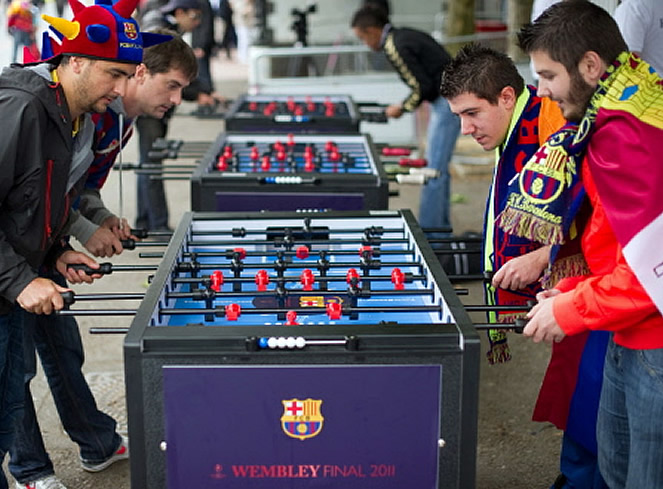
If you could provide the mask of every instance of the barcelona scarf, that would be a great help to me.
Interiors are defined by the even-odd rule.
[[[532,156],[518,176],[510,183],[506,207],[497,218],[497,225],[506,232],[552,246],[550,258],[551,265],[546,276],[546,286],[551,287],[562,277],[582,275],[589,272],[580,253],[575,219],[585,200],[585,193],[581,180],[581,166],[594,126],[599,108],[616,73],[623,62],[624,54],[609,67],[601,80],[579,125],[569,123],[549,138],[539,150]],[[565,248],[560,261],[556,260],[564,243],[572,243],[575,253],[568,253]],[[554,273],[553,267],[559,269],[561,265],[565,270]]]
[[[512,258],[528,253],[541,246],[530,239],[508,234],[494,225],[495,215],[506,206],[510,181],[522,170],[524,165],[539,147],[538,121],[541,108],[541,98],[537,97],[535,87],[526,87],[527,101],[503,148],[496,166],[492,189],[489,195],[490,202],[486,207],[485,225],[484,234],[487,238],[484,244],[484,266],[486,271],[496,271]],[[490,305],[524,305],[529,300],[533,299],[541,287],[537,284],[533,284],[521,290],[515,291],[494,288],[489,284],[486,284],[486,303]],[[489,347],[486,355],[490,364],[506,362],[511,358],[505,330],[491,328],[488,332]],[[491,313],[490,322],[508,323],[525,313],[508,311],[500,314]]]

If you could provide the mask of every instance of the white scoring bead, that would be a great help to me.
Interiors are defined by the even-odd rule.
[[[285,337],[279,337],[277,341],[277,344],[278,348],[282,348],[281,349],[286,347],[286,342],[287,342]]]
[[[296,344],[296,339],[293,337],[288,337],[286,341],[286,346],[289,348],[295,348]]]
[[[267,344],[270,349],[273,349],[277,347],[277,338],[273,337],[270,337],[268,340]]]
[[[305,344],[306,346],[306,341],[304,337],[297,337],[295,341],[296,343],[296,347],[299,348],[304,348]]]

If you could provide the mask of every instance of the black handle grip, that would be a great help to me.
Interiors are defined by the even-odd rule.
[[[137,229],[131,229],[130,231],[133,236],[135,236],[140,239],[144,239],[148,237],[148,233],[147,229],[141,228]]]
[[[123,249],[130,250],[134,250],[136,247],[136,243],[134,239],[123,239],[125,240],[120,240],[120,241],[122,245]]]
[[[86,274],[90,275],[97,274],[108,274],[108,275],[112,273],[112,263],[108,262],[104,262],[106,263],[101,263],[99,269],[94,269],[86,265],[82,264],[72,264],[68,265],[68,268],[76,270],[83,270]]]
[[[522,318],[516,318],[514,321],[514,327],[513,331],[518,334],[522,334],[524,329],[528,322],[528,319]]]
[[[75,295],[73,291],[68,291],[61,293],[64,302],[65,308],[71,305],[75,302]]]

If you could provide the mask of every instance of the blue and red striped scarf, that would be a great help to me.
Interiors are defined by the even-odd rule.
[[[496,271],[512,258],[528,253],[540,247],[535,241],[507,233],[495,225],[495,218],[506,206],[508,199],[509,184],[520,172],[526,163],[539,148],[539,116],[541,108],[541,98],[536,95],[536,87],[527,87],[528,100],[506,142],[497,162],[493,184],[489,197],[492,201],[486,207],[486,211],[484,235],[490,238],[484,243],[485,271]],[[490,284],[486,284],[486,303],[492,305],[522,305],[534,298],[537,292],[541,290],[539,284],[536,283],[518,291],[493,288]],[[489,347],[486,357],[491,364],[509,361],[510,355],[505,330],[488,330]],[[512,313],[506,312],[490,316],[491,322],[512,322],[514,318],[521,316],[525,313]]]

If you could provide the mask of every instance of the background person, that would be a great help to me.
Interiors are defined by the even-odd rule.
[[[450,183],[449,164],[460,129],[458,117],[451,112],[447,102],[439,93],[440,80],[442,71],[451,58],[444,48],[426,33],[408,28],[397,28],[391,25],[384,8],[369,3],[355,12],[351,22],[351,26],[356,36],[373,51],[384,51],[387,58],[394,67],[403,81],[410,87],[411,93],[403,102],[389,105],[384,113],[390,118],[400,118],[404,112],[413,112],[423,101],[428,101],[431,111],[427,132],[427,153],[428,165],[439,172],[439,176],[428,181],[422,190],[419,217],[420,226],[427,228],[451,228],[450,213]]]

